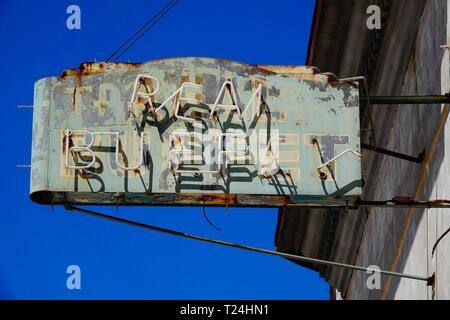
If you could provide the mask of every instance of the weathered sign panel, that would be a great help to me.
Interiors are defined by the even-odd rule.
[[[179,58],[154,61],[140,64],[104,63],[83,63],[78,70],[66,70],[62,76],[42,79],[35,84],[31,186],[31,200],[44,204],[135,205],[201,205],[266,206],[305,205],[341,206],[353,201],[361,194],[359,92],[356,83],[339,82],[306,67],[257,66],[216,59],[200,58]]]

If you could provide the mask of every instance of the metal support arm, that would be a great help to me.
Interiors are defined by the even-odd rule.
[[[360,97],[360,104],[381,105],[392,105],[435,104],[450,104],[450,95],[429,95],[425,96],[372,96]],[[361,145],[362,149],[365,149],[397,158],[416,163],[422,163],[425,155],[425,151],[420,154],[416,157],[381,148],[377,146],[362,143]]]
[[[425,151],[421,153],[416,157],[404,154],[389,150],[370,145],[368,144],[362,143],[361,145],[362,149],[368,150],[387,155],[393,157],[412,162],[417,163],[422,163],[424,159],[425,153]]]
[[[450,104],[450,95],[429,95],[427,96],[370,96],[369,99],[366,97],[360,97],[360,104],[367,104],[369,100],[371,105],[397,105],[420,104]]]

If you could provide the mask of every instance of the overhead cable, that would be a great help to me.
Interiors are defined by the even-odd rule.
[[[153,16],[139,29],[134,33],[115,51],[105,60],[108,62],[114,57],[115,62],[127,51],[147,32],[165,15],[181,0],[170,0],[164,7]],[[129,45],[124,49],[123,49],[128,43]],[[137,38],[133,40],[136,36]]]

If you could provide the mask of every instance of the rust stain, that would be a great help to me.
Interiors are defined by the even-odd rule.
[[[284,66],[266,65],[246,64],[242,64],[242,66],[247,73],[254,73],[255,69],[264,75],[272,75],[277,74],[291,77],[301,79],[320,81],[329,82],[327,83],[334,84],[337,80],[332,75],[321,73],[317,68],[301,66]],[[91,75],[104,73],[117,68],[123,68],[131,70],[139,68],[143,63],[130,63],[90,62],[82,62],[78,69],[66,69],[59,78],[62,82],[67,77],[80,77]],[[196,77],[196,83],[201,84],[204,80]],[[159,61],[166,61],[172,59],[162,59],[151,61],[155,63]],[[226,62],[230,60],[222,59],[215,59],[218,61]]]
[[[69,140],[69,150],[72,146],[73,148],[73,143],[72,138],[67,136],[63,133],[62,144],[62,152],[65,153],[66,149],[66,142],[68,138]]]
[[[68,77],[76,77],[81,79],[83,76],[87,76],[91,75],[100,74],[108,72],[108,69],[124,68],[132,70],[138,68],[143,64],[139,63],[118,63],[96,62],[82,62],[78,69],[65,69],[59,78],[59,80],[64,81]]]
[[[233,204],[237,204],[239,203],[237,197],[237,195],[233,194],[234,195],[228,194],[222,194],[220,195],[202,195],[200,200],[204,203],[212,205],[218,205],[225,204],[225,203],[233,205]]]
[[[196,75],[195,78],[195,83],[199,85],[204,85],[203,77],[199,75]],[[202,101],[203,97],[201,93],[196,93],[195,97],[198,101]]]
[[[288,196],[254,196],[246,198],[235,194],[177,194],[175,198],[170,200],[169,202],[177,202],[184,203],[182,202],[195,203],[201,205],[219,206],[228,205],[234,206],[245,205],[258,205],[258,207],[282,207],[293,204],[293,200]],[[162,194],[150,193],[145,193],[146,196],[151,197],[159,197],[163,196]]]
[[[74,111],[75,109],[76,101],[77,85],[75,85],[72,98],[72,110]]]
[[[141,96],[140,95],[137,99],[137,103],[140,104],[145,104],[147,101],[147,99]]]
[[[179,86],[180,84],[180,86],[185,82],[189,82],[189,76],[187,75],[182,75],[180,78]]]

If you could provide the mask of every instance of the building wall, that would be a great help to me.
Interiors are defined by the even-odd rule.
[[[391,209],[378,208],[370,210],[364,229],[355,264],[364,266],[377,265],[383,269],[425,276],[436,275],[434,287],[428,287],[424,282],[413,280],[382,277],[381,290],[369,290],[366,285],[368,275],[357,271],[352,274],[344,296],[348,299],[450,299],[450,236],[446,237],[440,244],[434,256],[431,249],[439,236],[443,234],[450,226],[450,213],[446,210]],[[374,111],[375,127],[382,139],[378,144],[399,152],[413,155],[417,155],[425,149],[430,160],[429,167],[390,157],[382,157],[379,167],[371,172],[372,190],[370,197],[374,199],[390,199],[394,196],[416,195],[416,200],[441,199],[450,199],[450,120],[446,124],[437,140],[435,152],[431,154],[432,142],[444,108],[438,105],[413,106],[380,106]],[[450,43],[450,34],[448,24],[449,6],[446,0],[428,0],[418,27],[414,44],[407,54],[398,52],[398,43],[402,42],[401,33],[396,32],[403,26],[401,12],[397,13],[394,21],[390,25],[389,40],[385,41],[383,50],[378,61],[378,74],[372,87],[372,94],[385,95],[425,95],[446,93],[450,92],[450,73],[449,50],[440,48],[442,44]],[[407,69],[401,75],[400,89],[395,88],[388,83],[393,76],[389,71],[395,69],[393,65],[406,61]],[[380,108],[393,108],[388,111],[376,111]]]

